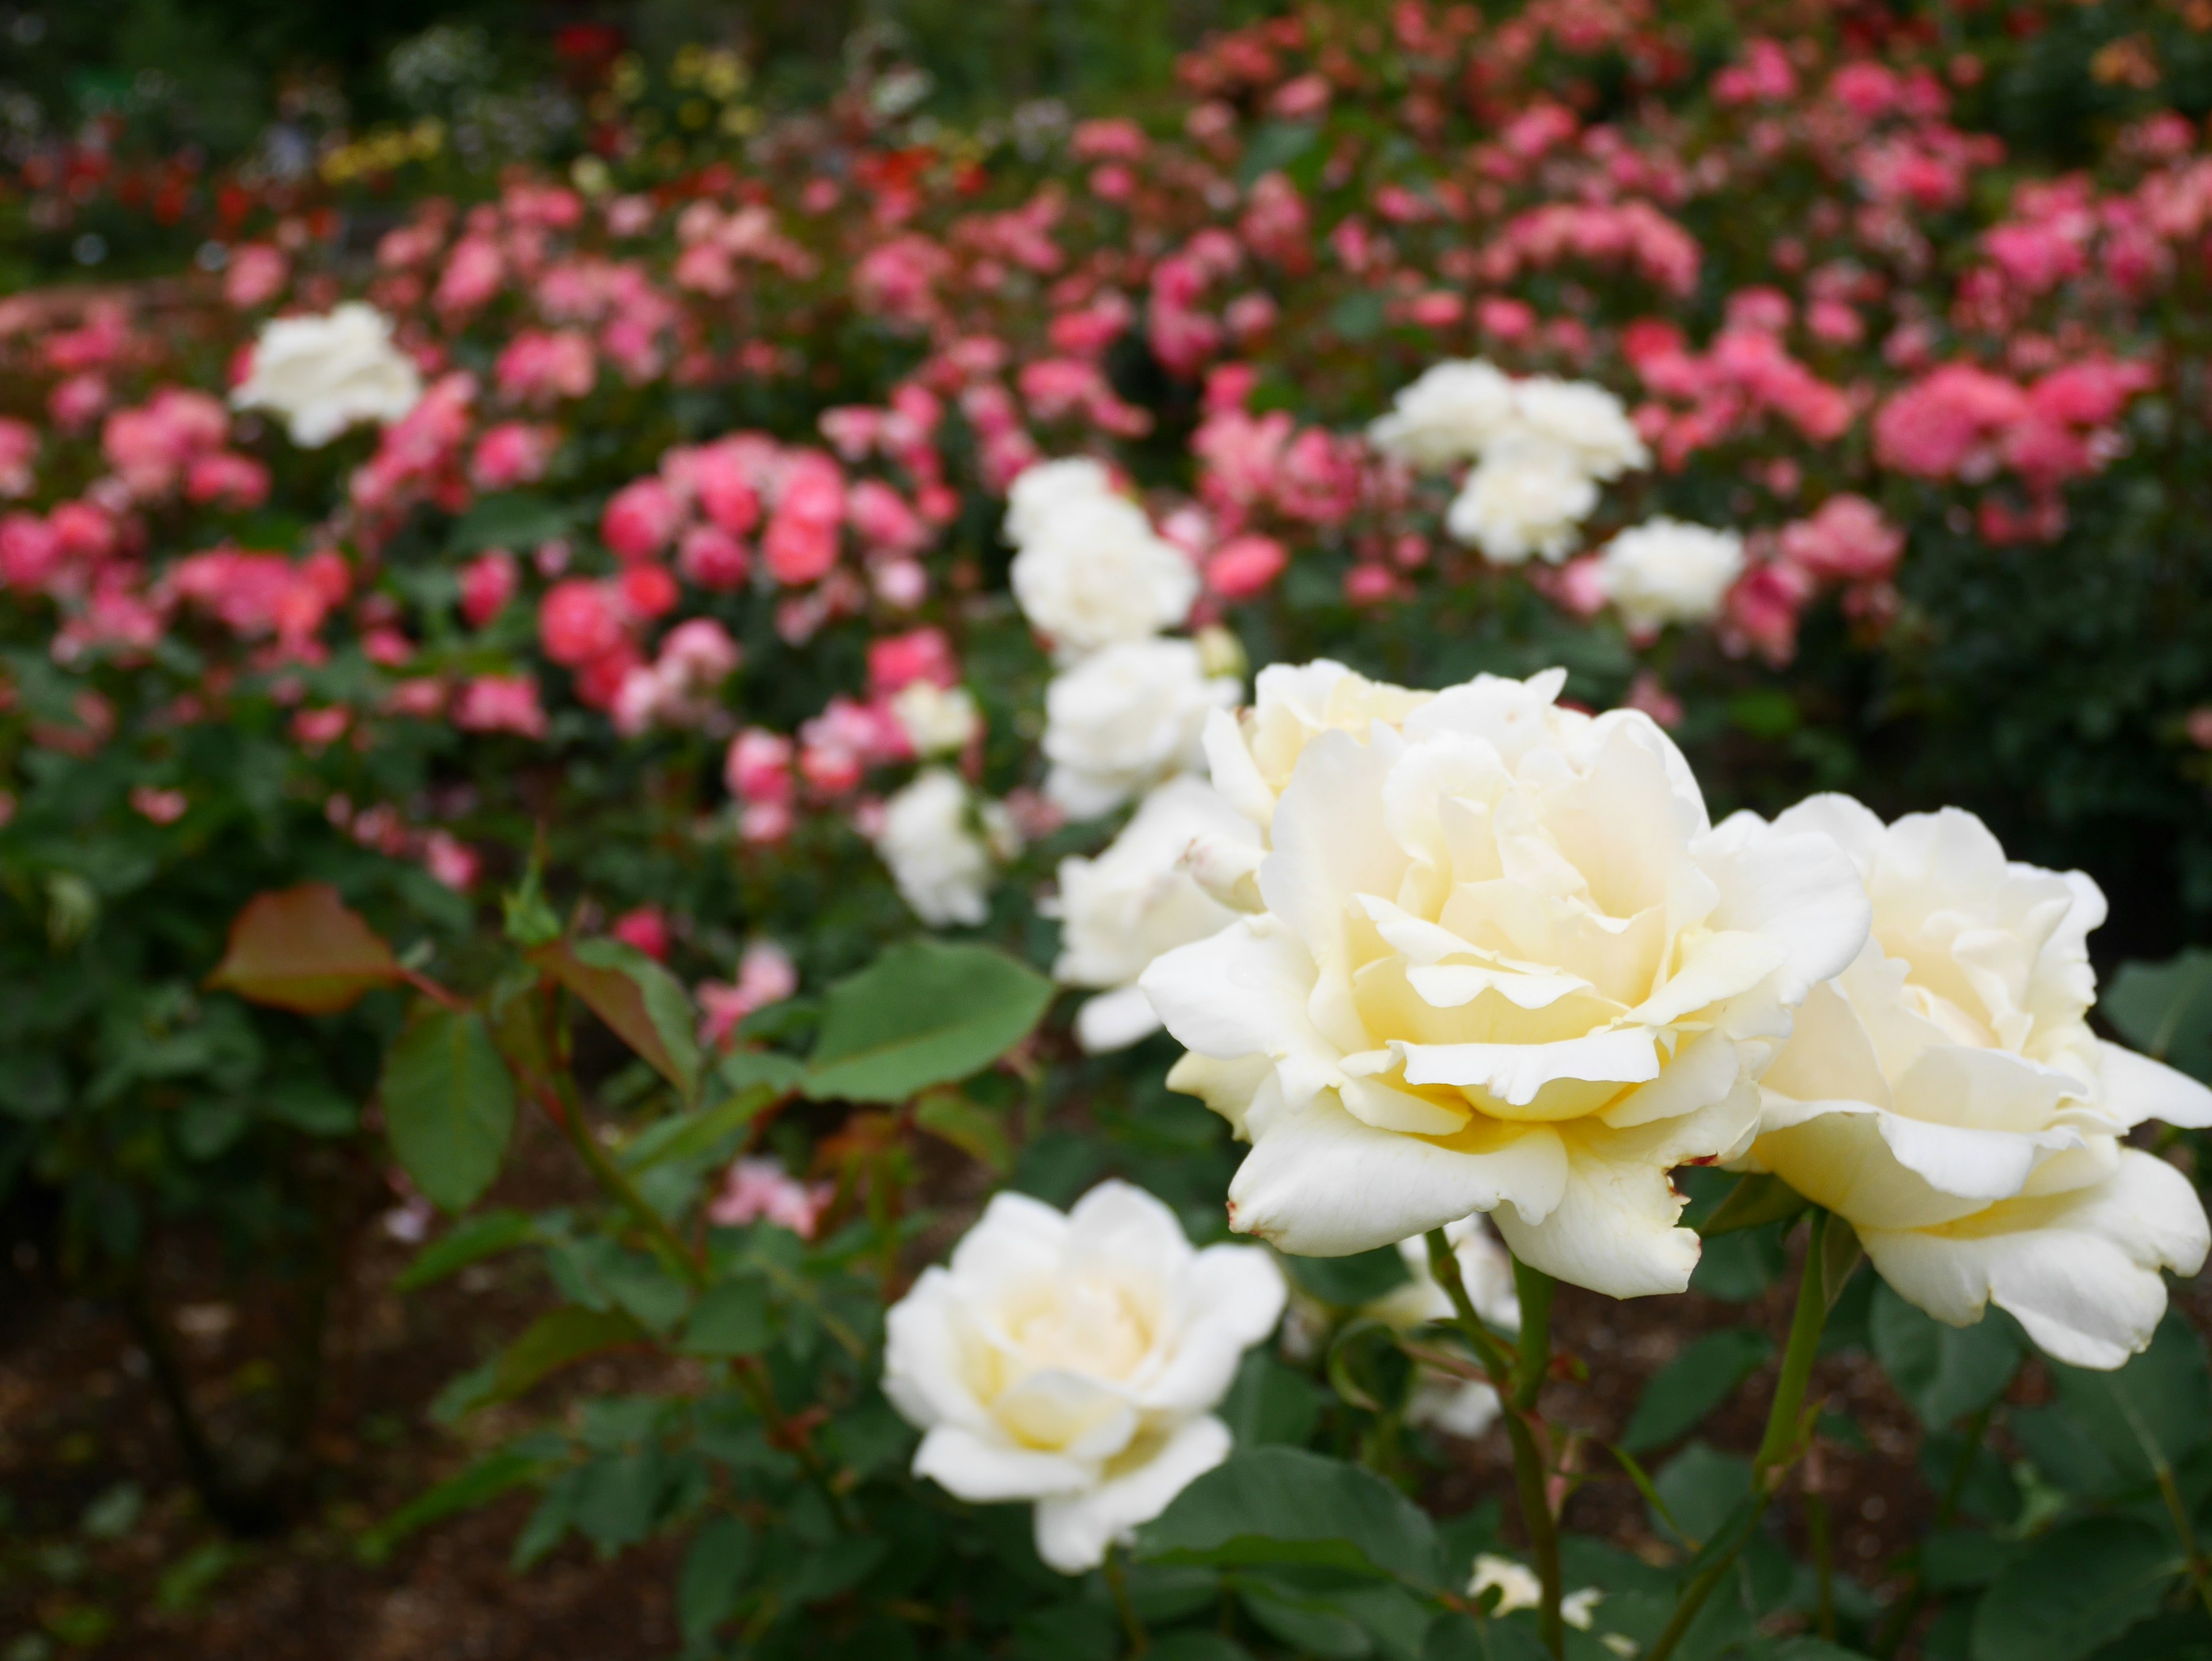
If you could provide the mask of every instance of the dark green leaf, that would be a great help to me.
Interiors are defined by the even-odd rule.
[[[2123,964],[2099,1002],[2100,1009],[2131,1045],[2205,1081],[2212,1081],[2212,950],[2193,946],[2172,958],[2159,963],[2136,961]]]
[[[999,1116],[951,1090],[937,1090],[927,1093],[915,1104],[915,1121],[919,1127],[963,1152],[995,1174],[1002,1176],[1012,1167],[1012,1155]]]
[[[1699,1233],[1708,1238],[1743,1229],[1787,1220],[1807,1209],[1809,1203],[1777,1176],[1756,1173],[1744,1176],[1711,1215],[1697,1226]]]
[[[2212,1438],[2212,1375],[2209,1375],[2203,1342],[2179,1312],[2169,1312],[2156,1331],[2151,1348],[2116,1372],[2100,1372],[2051,1364],[2051,1372],[2063,1403],[2095,1443],[2123,1481],[2138,1484],[2152,1481],[2159,1458],[2175,1465]]]
[[[1311,1257],[1285,1256],[1281,1260],[1300,1287],[1322,1302],[1341,1309],[1355,1309],[1378,1299],[1407,1281],[1412,1276],[1402,1255],[1395,1245],[1340,1257]]]
[[[475,1012],[425,1004],[396,1040],[386,1057],[380,1086],[384,1117],[395,1156],[426,1197],[452,1213],[465,1209],[488,1189],[498,1172],[514,1122],[513,1084],[482,1017]]]
[[[805,1066],[793,1057],[775,1050],[739,1049],[726,1053],[716,1065],[716,1073],[726,1086],[734,1092],[744,1092],[763,1086],[778,1097],[796,1092],[803,1087],[805,1078]]]
[[[2032,1543],[2002,1571],[1983,1597],[1972,1626],[1972,1661],[2079,1661],[2156,1609],[2166,1588],[2183,1566],[2178,1549],[2163,1530],[2133,1518],[2107,1517],[2066,1524]]]
[[[702,1294],[686,1329],[683,1348],[689,1353],[704,1356],[734,1357],[757,1354],[765,1348],[772,1335],[765,1285],[756,1279],[733,1279],[719,1282]]]
[[[1250,1652],[1231,1640],[1215,1633],[1187,1630],[1170,1633],[1159,1637],[1148,1653],[1152,1661],[1251,1661]]]
[[[537,1237],[537,1221],[529,1213],[504,1209],[487,1213],[456,1225],[439,1239],[426,1246],[397,1280],[398,1289],[414,1291],[432,1284],[481,1259],[526,1244]]]
[[[1264,1348],[1249,1353],[1218,1411],[1240,1447],[1249,1447],[1269,1444],[1303,1445],[1311,1434],[1326,1398],[1312,1381],[1275,1360]]]
[[[1666,1505],[1666,1515],[1654,1522],[1700,1545],[1712,1540],[1750,1490],[1750,1462],[1735,1456],[1722,1453],[1702,1442],[1692,1442],[1658,1473],[1652,1484]]]
[[[1925,1427],[1941,1428],[1986,1407],[2003,1392],[2025,1352],[2015,1325],[1995,1309],[1977,1326],[1956,1329],[1934,1320],[1883,1285],[1876,1287],[1869,1318],[1875,1357]]]
[[[480,497],[453,525],[447,541],[450,553],[467,555],[494,548],[526,549],[567,535],[572,527],[568,510],[551,500],[522,492],[503,492]]]
[[[866,969],[830,988],[826,999],[819,1040],[809,1063],[806,1093],[819,1099],[902,1102],[933,1086],[957,1081],[987,1067],[1029,1034],[1053,996],[1051,982],[1008,955],[983,946],[915,940],[892,946]]]
[[[1672,1442],[1691,1431],[1773,1356],[1774,1344],[1764,1333],[1747,1329],[1728,1329],[1705,1335],[1688,1346],[1654,1378],[1646,1387],[1621,1438],[1621,1446],[1632,1453],[1642,1453]]]
[[[630,1172],[641,1172],[672,1161],[682,1161],[709,1155],[727,1138],[743,1130],[776,1099],[776,1095],[757,1085],[743,1090],[714,1107],[662,1121],[635,1139],[623,1152],[620,1163]]]
[[[414,1498],[359,1537],[355,1550],[362,1561],[374,1565],[386,1561],[400,1542],[420,1529],[464,1511],[476,1509],[516,1487],[534,1480],[544,1468],[540,1460],[508,1449],[491,1455]]]
[[[1402,1579],[1423,1586],[1442,1585],[1445,1578],[1434,1529],[1426,1515],[1382,1478],[1359,1466],[1285,1446],[1242,1450],[1185,1488],[1161,1517],[1139,1531],[1138,1554],[1148,1559],[1217,1567],[1305,1564]]]
[[[632,1317],[619,1311],[596,1311],[571,1305],[555,1310],[542,1317],[489,1365],[465,1377],[470,1388],[457,1389],[462,1379],[441,1393],[436,1415],[450,1421],[493,1402],[518,1397],[550,1374],[589,1354],[641,1342],[647,1335]]]
[[[733,1611],[755,1556],[752,1530],[738,1518],[725,1516],[712,1518],[701,1528],[686,1553],[677,1593],[678,1623],[686,1640],[696,1645],[708,1637]]]

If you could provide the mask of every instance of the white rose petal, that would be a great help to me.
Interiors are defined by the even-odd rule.
[[[1470,474],[1446,514],[1446,528],[1458,540],[1479,548],[1487,560],[1498,565],[1518,565],[1536,556],[1553,564],[1563,561],[1577,544],[1580,525],[1598,505],[1598,488],[1571,453],[1551,444],[1516,441],[1498,444]]]
[[[412,362],[392,344],[392,322],[368,304],[347,301],[327,315],[277,318],[264,324],[255,344],[247,378],[231,395],[234,408],[268,410],[286,418],[293,441],[304,447],[319,447],[359,422],[389,423],[406,416],[422,395],[422,380]]]
[[[1077,656],[1121,642],[1140,641],[1184,622],[1200,591],[1200,575],[1188,557],[1156,533],[1141,508],[1123,496],[1062,486],[1044,498],[1019,504],[1018,547],[1010,573],[1012,589],[1025,618],[1064,654]]]
[[[1650,454],[1620,399],[1595,383],[1538,376],[1514,383],[1514,422],[1508,438],[1525,437],[1564,452],[1587,477],[1606,482],[1650,465]]]
[[[1203,781],[1186,775],[1154,788],[1109,849],[1094,859],[1069,858],[1060,864],[1058,907],[1064,945],[1054,974],[1063,983],[1104,990],[1078,1013],[1077,1037],[1093,1053],[1126,1047],[1158,1029],[1158,1018],[1135,983],[1145,969],[1162,952],[1217,932],[1237,916],[1207,895],[1186,867],[1186,856],[1196,841],[1257,849],[1257,833]]]
[[[1033,1500],[1038,1554],[1060,1573],[1083,1573],[1230,1451],[1230,1433],[1212,1412],[1232,1382],[1243,1353],[1274,1330],[1285,1299],[1282,1274],[1265,1251],[1230,1245],[1192,1249],[1173,1213],[1149,1194],[1115,1180],[1094,1188],[1066,1215],[1025,1196],[999,1194],[944,1268],[931,1268],[888,1313],[884,1392],[898,1411],[925,1433],[914,1469],[969,1501]]]
[[[928,681],[917,680],[902,688],[891,700],[892,712],[917,756],[927,757],[958,752],[981,731],[981,719],[973,696],[963,687],[941,688]]]
[[[1018,547],[1036,538],[1051,516],[1069,505],[1103,497],[1119,499],[1108,471],[1101,462],[1087,458],[1068,458],[1034,464],[1018,475],[1009,490],[1005,524],[1006,538]]]
[[[1369,437],[1376,448],[1418,467],[1436,469],[1476,458],[1515,420],[1514,382],[1486,360],[1439,362],[1396,395],[1391,412],[1370,424]]]
[[[875,839],[876,849],[889,867],[901,895],[922,921],[933,927],[981,924],[988,916],[988,892],[992,867],[992,851],[970,823],[969,789],[957,775],[940,768],[927,769],[884,802],[882,826]]]
[[[1852,1222],[1877,1269],[1905,1299],[1953,1325],[1975,1323],[1992,1301],[2017,1317],[2040,1348],[2070,1365],[2113,1368],[2148,1344],[2166,1304],[2160,1269],[2195,1274],[2212,1243],[2203,1207],[2188,1181],[2160,1159],[2122,1146],[2122,1136],[2148,1116],[2197,1127],[2212,1122],[2212,1092],[2168,1068],[2097,1039],[2086,1021],[2095,989],[2085,937],[2105,916],[2104,897],[2087,878],[2012,862],[1979,818],[1958,810],[1908,816],[1890,825],[1849,798],[1822,795],[1779,817],[1776,831],[1826,835],[1855,862],[1873,904],[1872,936],[1851,964],[1806,999],[1794,1034],[1763,1080],[1764,1129],[1748,1159]]]
[[[1728,592],[1746,564],[1741,537],[1662,517],[1615,536],[1600,556],[1597,571],[1604,593],[1632,630],[1655,631],[1668,623],[1705,623],[1719,613]]]
[[[1620,1297],[1683,1288],[1698,1253],[1666,1173],[1677,1164],[1741,1155],[1760,1124],[1757,1079],[1789,1031],[1792,1004],[1850,961],[1865,939],[1867,904],[1851,864],[1826,838],[1736,823],[1716,830],[1685,760],[1658,726],[1633,710],[1590,717],[1555,705],[1564,677],[1556,672],[1521,683],[1484,676],[1354,732],[1332,727],[1302,742],[1273,812],[1258,885],[1266,910],[1158,959],[1140,981],[1170,1031],[1205,1062],[1170,1080],[1203,1096],[1254,1147],[1231,1186],[1231,1225],[1299,1254],[1347,1255],[1487,1211],[1516,1256],[1558,1277]],[[1238,764],[1225,734],[1214,759]],[[1244,784],[1267,788],[1256,764]]]
[[[1111,811],[1154,783],[1200,761],[1201,733],[1209,713],[1234,705],[1239,691],[1236,680],[1206,676],[1198,647],[1185,640],[1154,639],[1112,645],[1055,677],[1046,690],[1047,727],[1041,746],[1051,764],[1045,795],[1079,819]]]

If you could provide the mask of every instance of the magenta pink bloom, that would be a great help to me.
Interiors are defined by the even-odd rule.
[[[534,739],[543,738],[548,727],[535,677],[527,674],[475,676],[464,685],[456,701],[453,715],[453,724],[461,730],[479,733],[506,732]]]
[[[608,499],[599,524],[602,539],[618,559],[630,563],[647,559],[669,547],[684,517],[684,508],[668,485],[657,477],[647,476],[624,486]]]
[[[521,422],[507,422],[488,428],[477,442],[469,465],[471,479],[481,490],[504,490],[542,479],[550,461],[556,440],[552,429]]]
[[[610,935],[659,962],[666,962],[670,946],[670,933],[666,916],[658,905],[647,904],[633,909],[615,919],[609,928]]]
[[[616,651],[626,642],[619,602],[611,585],[588,579],[571,578],[555,584],[541,599],[538,621],[541,646],[549,660],[573,669]]]

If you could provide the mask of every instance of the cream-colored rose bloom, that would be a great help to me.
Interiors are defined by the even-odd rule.
[[[1979,818],[1957,809],[1906,817],[1888,826],[1853,800],[1817,796],[1778,818],[1777,831],[1832,837],[1861,871],[1873,904],[1872,937],[1847,968],[1807,998],[1793,1037],[1764,1080],[1765,1129],[1748,1160],[1852,1223],[1877,1271],[1906,1299],[1954,1326],[1978,1321],[1991,1301],[2016,1317],[2041,1348],[2071,1365],[2113,1368],[2148,1344],[2166,1304],[2161,1268],[2193,1275],[2208,1255],[2207,1217],[2191,1183],[2162,1159],[2122,1145],[2126,1132],[2149,1117],[2197,1128],[2212,1124],[2212,1091],[2160,1064],[2098,1038],[2085,1022],[2095,990],[2085,938],[2106,916],[2105,899],[2090,879],[2012,862]]]
[[[1170,1082],[1201,1096],[1254,1146],[1230,1188],[1232,1226],[1304,1255],[1350,1254],[1485,1211],[1521,1259],[1565,1280],[1619,1296],[1683,1289],[1698,1253],[1666,1173],[1675,1165],[1741,1153],[1759,1126],[1758,1080],[1806,991],[1851,959],[1866,935],[1867,902],[1849,861],[1824,839],[1741,824],[1714,830],[1687,764],[1661,728],[1634,710],[1590,717],[1553,703],[1564,678],[1557,671],[1524,683],[1480,676],[1363,733],[1326,730],[1304,743],[1275,808],[1256,884],[1265,910],[1157,961],[1140,982],[1169,1030],[1191,1050]]]
[[[1476,459],[1515,417],[1514,381],[1486,360],[1459,360],[1437,362],[1396,394],[1392,411],[1370,423],[1368,437],[1376,448],[1419,468],[1438,469]]]
[[[943,768],[929,768],[886,800],[874,843],[902,897],[922,922],[933,927],[981,924],[988,916],[988,891],[993,867],[992,848],[985,837],[1007,835],[1002,810],[978,807],[971,817],[970,793],[958,776]]]
[[[1376,720],[1395,727],[1436,695],[1370,680],[1333,660],[1317,660],[1302,666],[1274,665],[1262,669],[1255,678],[1253,706],[1210,715],[1203,735],[1206,755],[1215,788],[1232,806],[1264,832],[1273,818],[1276,804],[1307,744],[1324,731],[1346,731],[1362,736]]]
[[[924,757],[958,752],[981,732],[982,721],[973,695],[963,686],[942,688],[927,680],[915,680],[901,690],[891,700],[892,712],[915,754]]]
[[[1601,587],[1630,630],[1655,632],[1668,623],[1701,623],[1718,615],[1729,591],[1745,567],[1745,557],[1741,536],[1660,516],[1614,537],[1599,557],[1596,570]]]
[[[1162,952],[1217,932],[1237,915],[1207,895],[1185,867],[1184,858],[1194,840],[1206,836],[1256,849],[1258,833],[1202,779],[1184,775],[1154,788],[1113,843],[1097,858],[1069,858],[1060,862],[1055,909],[1062,924],[1062,950],[1054,973],[1062,983],[1101,989],[1078,1011],[1075,1033],[1085,1049],[1095,1054],[1125,1048],[1158,1030],[1158,1019],[1136,983],[1144,970]]]
[[[1595,383],[1538,376],[1516,381],[1512,439],[1534,441],[1563,453],[1586,477],[1602,481],[1613,480],[1626,472],[1648,468],[1651,455],[1621,401],[1608,390]]]
[[[1201,735],[1209,714],[1234,705],[1240,690],[1237,680],[1206,675],[1199,647],[1182,639],[1152,639],[1112,645],[1057,675],[1046,691],[1047,725],[1041,747],[1051,766],[1044,788],[1046,796],[1079,819],[1109,812],[1164,778],[1195,765],[1201,757]]]
[[[1554,564],[1565,559],[1578,543],[1580,525],[1597,507],[1597,486],[1570,453],[1549,444],[1514,441],[1499,444],[1472,471],[1447,512],[1446,528],[1455,538],[1478,548],[1493,565],[1518,565],[1535,556]]]
[[[1141,508],[1124,496],[1110,493],[1074,493],[1024,517],[1030,527],[1010,568],[1010,585],[1024,616],[1064,657],[1079,656],[1120,643],[1141,641],[1185,621],[1200,590],[1199,573],[1188,557],[1156,532]]]
[[[1102,462],[1088,458],[1074,457],[1038,462],[1024,469],[1014,480],[1008,492],[1004,532],[1008,542],[1018,548],[1036,538],[1047,521],[1069,505],[1103,498],[1127,502],[1115,489],[1110,473]]]
[[[1152,1195],[1115,1180],[1092,1189],[1067,1214],[1020,1195],[1000,1193],[943,1268],[932,1267],[888,1313],[884,1393],[901,1414],[925,1433],[913,1469],[970,1502],[1033,1500],[1038,1555],[1063,1573],[1083,1573],[1231,1451],[1231,1433],[1212,1411],[1231,1386],[1243,1351],[1268,1336],[1280,1317],[1285,1292],[1280,1271],[1264,1250],[1224,1244],[1194,1250],[1173,1214]]]
[[[277,318],[264,323],[253,349],[247,379],[231,393],[234,408],[268,410],[286,418],[292,441],[304,447],[320,447],[356,423],[394,423],[412,410],[422,391],[415,364],[392,344],[392,323],[368,304],[355,301],[342,304],[328,315]]]

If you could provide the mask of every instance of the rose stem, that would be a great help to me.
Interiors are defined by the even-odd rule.
[[[1829,1214],[1815,1210],[1790,1329],[1764,1436],[1753,1464],[1749,1517],[1682,1592],[1668,1622],[1642,1661],[1668,1661],[1711,1594],[1729,1573],[1744,1544],[1753,1534],[1800,1447],[1803,1402],[1820,1338],[1830,1305],[1825,1262]]]
[[[1128,1640],[1127,1657],[1132,1661],[1146,1654],[1149,1647],[1149,1634],[1130,1597],[1118,1546],[1109,1543],[1101,1567]]]
[[[1507,1410],[1504,1416],[1514,1453],[1516,1489],[1525,1528],[1544,1591],[1540,1628],[1547,1652],[1556,1658],[1565,1655],[1558,1528],[1550,1505],[1547,1463],[1537,1440],[1534,1403],[1549,1362],[1549,1314],[1553,1285],[1549,1277],[1515,1260],[1516,1290],[1522,1301],[1522,1323],[1519,1351],[1510,1350],[1485,1327],[1466,1288],[1455,1252],[1441,1228],[1427,1231],[1426,1238],[1432,1277],[1443,1287],[1454,1307],[1459,1324],[1486,1369]]]

